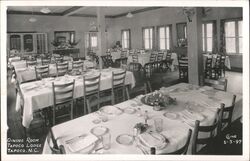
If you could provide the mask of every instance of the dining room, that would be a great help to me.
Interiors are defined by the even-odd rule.
[[[242,42],[249,34],[244,29],[247,22],[243,18],[245,14],[241,5],[229,6],[198,6],[194,7],[186,6],[146,6],[142,5],[132,6],[107,5],[103,6],[65,5],[28,6],[8,5],[6,13],[6,75],[7,79],[6,138],[6,155],[28,154],[47,155],[57,156],[62,154],[90,156],[115,154],[158,157],[176,155],[201,156],[231,156],[242,157],[246,155],[246,150],[244,146],[249,141],[243,139],[243,131],[248,130],[244,121],[250,121],[245,105],[245,71],[244,60],[247,49]]]

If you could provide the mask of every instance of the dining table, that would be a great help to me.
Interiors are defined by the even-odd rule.
[[[150,62],[150,56],[151,54],[146,52],[144,53],[138,54],[138,63],[140,63],[143,67],[145,64]],[[177,55],[176,53],[171,53],[171,59],[173,59],[173,61],[170,67],[171,71],[174,71],[176,65],[177,66],[178,66],[178,62]],[[128,58],[127,63],[130,64],[128,63],[133,62],[132,55],[128,56]],[[167,58],[166,57],[167,53],[165,51],[164,53],[163,60]]]
[[[150,147],[156,146],[156,154],[172,152],[182,147],[186,142],[189,129],[194,130],[194,126],[195,120],[200,120],[201,125],[211,125],[216,117],[217,109],[220,108],[220,104],[224,103],[226,107],[232,105],[233,93],[215,90],[211,87],[205,86],[199,86],[186,83],[181,83],[168,87],[163,87],[151,93],[144,95],[140,95],[136,97],[112,106],[106,106],[102,107],[97,111],[69,121],[53,126],[52,131],[58,146],[63,144],[66,154],[150,154]],[[165,105],[161,110],[157,110],[156,105],[152,105],[144,101],[150,96],[154,96],[160,93],[162,95],[170,97],[176,101],[171,104]],[[111,136],[109,149],[103,148],[102,139],[98,133],[102,133],[103,130],[103,135],[108,132]],[[43,154],[51,154],[50,146],[52,141],[48,141],[47,138],[44,145],[43,150]],[[137,124],[147,125],[144,132],[139,133],[134,131]],[[155,124],[156,119],[162,119],[162,130],[158,132]],[[242,100],[241,96],[236,98],[236,104]],[[190,143],[187,154],[191,154],[191,145]],[[89,142],[86,138],[92,138]],[[240,108],[236,105],[235,109]],[[203,137],[207,135],[202,133]],[[105,116],[105,120],[101,119]],[[161,136],[166,139],[161,139]],[[101,120],[99,122],[95,120]],[[96,137],[98,139],[92,139]]]
[[[35,66],[29,66],[29,67],[22,65],[19,66],[16,66],[15,69],[16,77],[17,79],[20,83],[29,81],[34,80],[36,80]],[[49,66],[49,75],[52,76],[56,76],[57,71],[55,63],[50,63]],[[95,66],[93,62],[92,61],[84,60],[83,63],[84,69],[91,68],[93,68]],[[68,62],[69,66],[68,66],[69,71],[72,70],[72,61],[70,61]],[[26,62],[22,61],[18,61],[20,62],[15,62],[13,63],[26,64]]]
[[[100,83],[100,91],[111,89],[112,85],[112,72],[120,72],[123,70],[119,68],[108,68],[99,70],[94,69],[90,69],[80,75],[66,75],[58,77],[45,78],[41,80],[37,81],[28,82],[20,84],[20,88],[23,96],[23,106],[22,125],[27,128],[29,128],[30,124],[33,119],[33,112],[53,105],[53,101],[52,82],[56,84],[66,83],[75,80],[74,98],[78,98],[84,96],[83,83],[83,76],[87,77],[91,77],[96,75],[101,74]],[[133,73],[127,70],[125,80],[125,85],[130,85],[132,89],[135,85],[135,79]],[[16,103],[16,111],[20,111],[22,103],[20,95],[18,93]]]

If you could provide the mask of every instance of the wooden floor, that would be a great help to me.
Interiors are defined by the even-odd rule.
[[[13,84],[11,84],[10,78],[10,74],[8,71],[8,75],[7,88],[8,89],[7,96],[7,122],[9,129],[8,134],[8,138],[12,138],[19,139],[24,138],[24,135],[23,128],[21,124],[21,117],[20,112],[15,111],[16,97],[15,90]],[[242,96],[242,73],[230,72],[226,71],[226,76],[228,80],[228,91],[234,93],[241,94]],[[170,86],[174,84],[178,83],[178,71],[174,71],[176,72],[171,72],[161,73],[161,80],[155,80],[155,83],[153,83],[153,89],[157,89],[161,86]],[[38,138],[43,147],[44,142],[48,131],[48,127],[43,127],[39,129],[36,129],[30,133],[30,137],[33,138]],[[224,154],[232,154],[229,149],[228,152],[224,152]],[[38,152],[38,153],[42,153],[42,147]],[[241,117],[242,112],[236,115]],[[140,84],[140,81],[135,84]],[[237,130],[241,133],[242,130]],[[239,128],[240,128],[237,124],[235,125]]]

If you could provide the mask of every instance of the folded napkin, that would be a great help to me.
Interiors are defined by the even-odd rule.
[[[163,136],[157,133],[148,133],[146,132],[141,134],[140,133],[139,138],[143,144],[144,144],[148,147],[155,147],[157,149],[161,149],[161,148],[165,143],[166,145],[165,138]]]
[[[75,152],[79,151],[83,149],[87,148],[96,142],[99,139],[94,135],[90,134],[84,137],[78,137],[78,139],[72,139],[75,141],[73,141],[68,144],[68,149],[69,147],[70,151]]]

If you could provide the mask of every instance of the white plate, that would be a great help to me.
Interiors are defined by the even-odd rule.
[[[171,112],[165,112],[163,115],[167,118],[172,119],[170,120],[175,120],[180,116],[178,114]]]
[[[116,140],[119,144],[126,145],[132,145],[134,140],[134,137],[131,135],[126,134],[123,134],[119,135],[116,139]]]
[[[122,111],[116,107],[114,106],[105,106],[101,108],[100,111],[100,112],[104,113],[108,115],[118,115],[122,114],[123,111]]]
[[[129,108],[124,109],[124,112],[128,114],[133,114],[137,111],[133,108],[127,107]]]
[[[108,132],[108,128],[103,126],[99,126],[92,128],[90,132],[96,136],[101,136]]]

